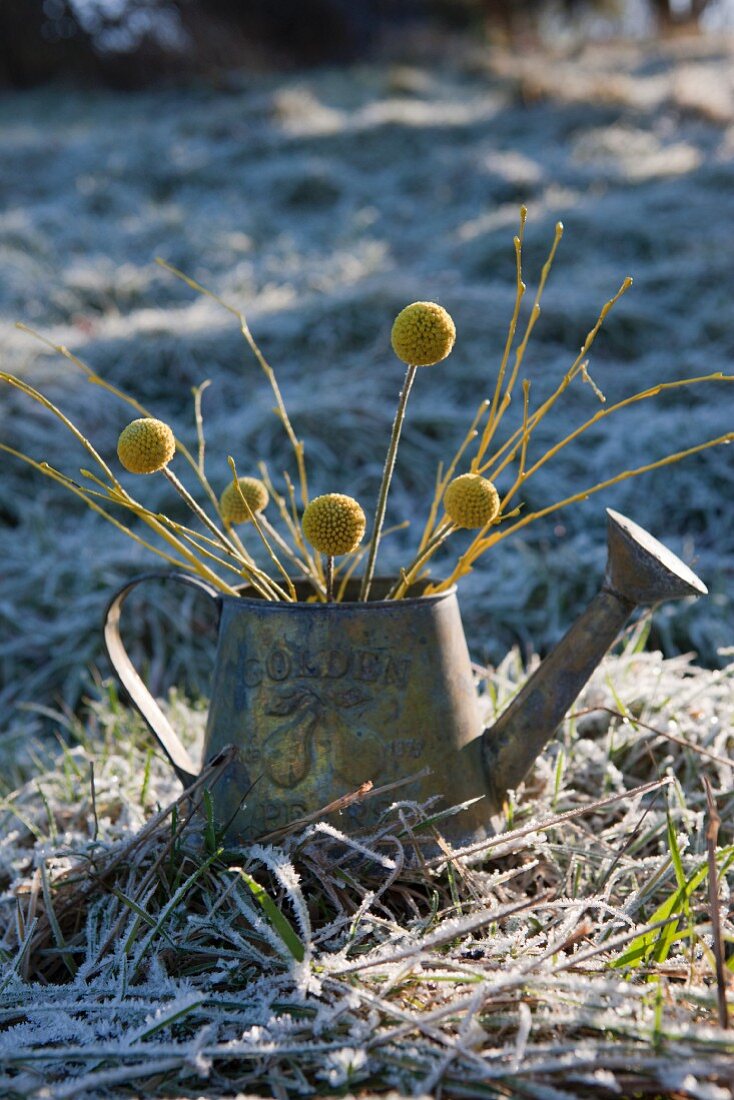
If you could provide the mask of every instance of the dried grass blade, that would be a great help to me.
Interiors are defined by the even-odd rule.
[[[386,955],[386,949],[389,945],[379,945],[372,954],[378,958],[363,957],[357,962],[335,968],[332,973],[342,975],[414,958],[434,949],[445,945],[462,936],[471,935],[488,924],[493,923],[523,911],[539,907],[550,899],[550,893],[507,905],[484,910],[478,914],[457,920],[446,922],[450,927],[440,929],[436,932],[423,937],[417,942]]]
[[[727,975],[722,938],[722,923],[716,851],[719,829],[721,821],[708,777],[704,775],[703,780],[706,797],[708,817],[706,832],[709,895],[713,948],[715,961],[719,1026],[723,1029],[729,1029],[729,1014],[727,998]]]
[[[42,887],[45,909],[45,914],[51,928],[54,940],[61,953],[61,957],[67,970],[73,978],[76,974],[77,968],[69,951],[55,912],[45,859],[40,866]]]
[[[138,950],[137,955],[130,969],[130,980],[133,980],[150,946],[157,935],[162,932],[164,925],[178,905],[197,881],[222,854],[222,849],[218,849],[193,871],[175,892],[163,908],[155,924],[143,941]]]
[[[532,822],[518,829],[489,838],[482,842],[454,850],[451,859],[459,859],[481,852],[487,852],[496,847],[502,847],[515,840],[579,817],[626,798],[633,799],[667,786],[674,782],[672,777],[666,776],[660,779],[593,801],[584,806],[536,822]],[[447,862],[446,857],[440,856],[427,861],[427,867],[440,867]]]

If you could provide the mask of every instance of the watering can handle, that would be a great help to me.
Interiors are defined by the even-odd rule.
[[[122,641],[119,626],[122,607],[128,595],[140,584],[149,580],[175,580],[202,591],[218,602],[218,594],[214,588],[192,575],[171,572],[146,574],[136,577],[119,590],[110,602],[105,613],[104,626],[104,641],[112,667],[128,693],[132,702],[144,718],[185,788],[189,786],[196,780],[197,768],[155,700],[141,679],[133,665]]]

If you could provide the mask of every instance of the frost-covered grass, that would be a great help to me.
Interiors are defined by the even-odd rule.
[[[409,802],[409,787],[372,833],[346,837],[336,816],[313,824],[278,847],[264,842],[224,852],[207,824],[203,782],[193,793],[203,812],[192,818],[165,763],[151,753],[140,725],[110,694],[83,723],[71,723],[61,761],[26,763],[27,783],[4,801],[0,816],[1,939],[0,1020],[0,1093],[7,1098],[201,1097],[395,1094],[405,1096],[570,1098],[643,1095],[730,1100],[734,1031],[721,1029],[707,864],[707,811],[702,779],[708,777],[721,820],[716,861],[726,953],[734,942],[730,905],[734,851],[731,748],[734,717],[734,665],[712,672],[641,649],[638,630],[620,655],[606,658],[564,726],[499,819],[495,839],[461,854],[435,844],[438,825],[420,826],[433,809]],[[507,702],[523,673],[516,652],[477,679],[488,719]],[[168,714],[194,751],[201,741],[203,710],[173,697]]]
[[[223,485],[230,451],[243,473],[265,458],[276,475],[287,460],[271,398],[230,317],[154,266],[159,253],[246,310],[254,333],[277,371],[296,432],[305,439],[313,490],[350,492],[372,512],[402,369],[389,350],[389,329],[396,311],[410,299],[435,298],[452,311],[460,336],[448,363],[422,373],[412,397],[386,522],[410,519],[413,527],[384,543],[383,570],[410,559],[432,494],[436,463],[453,455],[480,398],[492,392],[512,304],[514,278],[512,241],[521,200],[530,206],[525,265],[536,274],[559,217],[567,228],[525,363],[538,399],[563,375],[603,303],[630,273],[637,283],[609,319],[595,346],[590,370],[610,401],[660,380],[729,369],[733,347],[730,321],[734,135],[731,45],[703,40],[692,43],[596,47],[574,58],[456,55],[453,67],[382,65],[135,95],[47,90],[4,97],[0,106],[0,302],[4,366],[50,392],[110,459],[128,411],[12,325],[19,318],[68,346],[171,423],[188,444],[195,442],[189,387],[211,377],[204,401],[212,480]],[[695,649],[709,666],[731,641],[734,522],[730,452],[723,448],[592,499],[496,549],[461,587],[465,619],[476,659],[498,661],[514,641],[528,650],[546,648],[595,589],[604,565],[604,505],[629,513],[694,565],[713,591],[708,601],[668,607],[656,621],[667,652]],[[4,736],[20,702],[76,704],[101,650],[99,622],[108,595],[122,581],[151,564],[140,551],[7,455],[0,476],[0,722]],[[601,424],[588,445],[562,452],[528,486],[527,505],[534,508],[606,475],[731,429],[730,403],[714,388],[675,395]],[[64,432],[20,395],[3,391],[0,402],[0,439],[75,474],[80,463]],[[590,387],[578,383],[537,433],[538,453],[598,407]],[[183,629],[184,641],[155,656],[172,682],[206,690],[206,674]],[[165,487],[148,483],[146,503],[171,508]],[[174,634],[150,621],[140,628],[149,652],[151,633]]]
[[[734,1041],[719,1027],[701,776],[709,776],[721,819],[718,864],[727,953],[731,956],[733,666],[713,671],[632,647],[605,662],[481,851],[437,859],[429,809],[401,802],[372,836],[342,837],[338,818],[272,845],[224,853],[199,816],[190,823],[175,780],[111,689],[93,682],[98,701],[82,721],[74,711],[101,650],[101,611],[114,587],[151,564],[137,549],[18,464],[3,458],[0,479],[0,1095],[34,1097],[299,1095],[299,1091],[529,1097],[680,1096],[730,1100]],[[0,101],[0,312],[4,320],[2,365],[51,393],[110,457],[128,411],[10,326],[18,318],[70,347],[195,442],[190,387],[212,377],[204,404],[212,479],[226,481],[228,451],[243,473],[260,458],[280,470],[285,450],[270,396],[228,316],[154,267],[158,252],[243,308],[279,378],[297,433],[305,439],[313,489],[374,499],[402,370],[387,350],[392,316],[410,299],[438,299],[455,317],[460,336],[451,361],[422,375],[411,400],[387,522],[408,518],[420,529],[438,461],[452,455],[480,398],[491,392],[513,299],[513,236],[520,202],[528,201],[527,270],[537,270],[559,217],[567,230],[526,362],[539,397],[563,375],[602,305],[628,273],[637,279],[598,339],[590,370],[610,401],[663,379],[730,369],[734,122],[731,45],[701,41],[695,44],[603,46],[571,59],[457,57],[453,68],[386,65],[127,97],[41,91]],[[543,650],[597,587],[604,565],[604,504],[628,513],[690,561],[713,590],[709,598],[656,611],[652,638],[671,654],[695,648],[709,666],[731,659],[733,523],[731,452],[721,450],[596,498],[489,555],[461,591],[473,654],[500,666],[480,681],[488,715],[505,704],[522,672],[510,643]],[[616,471],[731,429],[731,407],[704,391],[602,423],[590,443],[539,472],[528,501],[532,508]],[[194,600],[146,614],[131,600],[125,629],[155,693],[174,683],[205,695],[213,645],[204,609]],[[17,394],[1,393],[0,439],[73,472],[78,468],[66,435]],[[539,452],[596,408],[589,386],[569,390],[565,416],[543,425]],[[203,708],[172,699],[172,722],[194,749],[201,742]],[[411,530],[385,541],[384,569],[405,561]],[[148,505],[171,508],[165,483],[146,483]],[[259,901],[241,871],[264,888]]]

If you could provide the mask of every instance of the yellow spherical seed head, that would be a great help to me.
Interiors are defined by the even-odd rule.
[[[127,471],[137,474],[149,474],[157,472],[167,466],[175,452],[175,440],[172,430],[165,422],[152,418],[142,418],[133,421],[124,428],[118,439],[117,451],[120,462]]]
[[[354,550],[361,542],[365,531],[366,521],[364,512],[358,502],[349,496],[333,493],[314,498],[305,509],[302,520],[303,533],[308,542],[319,552],[329,556],[343,555]]]
[[[498,516],[500,509],[500,501],[498,493],[492,482],[478,474],[467,473],[456,478],[449,484],[444,496],[444,506],[451,522],[458,527],[470,529],[482,528]]]
[[[220,498],[220,508],[224,521],[229,524],[240,524],[251,520],[251,513],[259,513],[265,509],[269,500],[269,496],[266,486],[258,479],[251,477],[240,477],[238,480],[239,492],[233,481],[226,487]],[[242,496],[249,506],[249,511],[244,502]]]
[[[407,364],[417,366],[427,366],[435,364],[444,359],[451,353],[456,337],[456,330],[452,318],[444,308],[434,302],[414,302],[403,309],[395,319],[392,330],[391,339],[393,349],[398,357]]]

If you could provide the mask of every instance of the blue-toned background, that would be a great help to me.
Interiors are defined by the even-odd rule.
[[[659,381],[731,369],[734,111],[733,43],[725,35],[584,42],[566,26],[561,40],[490,47],[449,27],[385,44],[356,63],[265,72],[247,68],[131,91],[53,83],[0,95],[0,301],[2,365],[53,396],[109,458],[130,412],[12,324],[19,319],[71,348],[110,381],[132,393],[194,443],[191,387],[210,377],[204,405],[211,479],[223,486],[230,452],[243,473],[265,458],[275,476],[292,464],[265,380],[244,346],[232,317],[159,270],[153,259],[161,254],[246,311],[254,334],[275,367],[296,431],[305,438],[313,490],[350,492],[371,511],[403,370],[388,346],[392,318],[411,299],[436,299],[450,310],[459,329],[455,353],[443,365],[420,372],[409,409],[387,521],[413,520],[413,529],[384,543],[383,569],[405,564],[431,497],[437,460],[451,458],[481,397],[491,395],[515,292],[513,238],[521,202],[527,203],[526,278],[532,293],[558,218],[567,227],[525,363],[537,401],[569,367],[602,305],[629,273],[636,284],[610,316],[591,357],[590,371],[609,402]],[[478,660],[498,659],[513,642],[545,649],[597,587],[604,565],[604,507],[617,507],[663,539],[699,572],[712,589],[709,600],[660,612],[655,637],[671,651],[695,648],[706,663],[721,663],[733,639],[734,531],[732,450],[724,447],[597,496],[503,543],[461,588],[472,651]],[[35,720],[15,704],[75,703],[100,655],[100,619],[107,596],[126,578],[150,565],[144,554],[58,489],[6,455],[0,455],[0,697],[4,724]],[[626,468],[733,429],[733,390],[709,386],[674,394],[609,419],[546,467],[528,486],[526,505],[534,509]],[[207,665],[189,635],[205,628],[204,613],[171,605],[159,620],[139,612],[138,635],[155,688],[177,681],[205,691]],[[83,456],[63,427],[6,387],[0,393],[0,440],[76,474]],[[578,382],[533,439],[534,456],[599,407],[591,387]],[[179,513],[166,482],[153,479],[134,487],[150,504]],[[184,617],[186,641],[173,641]]]

